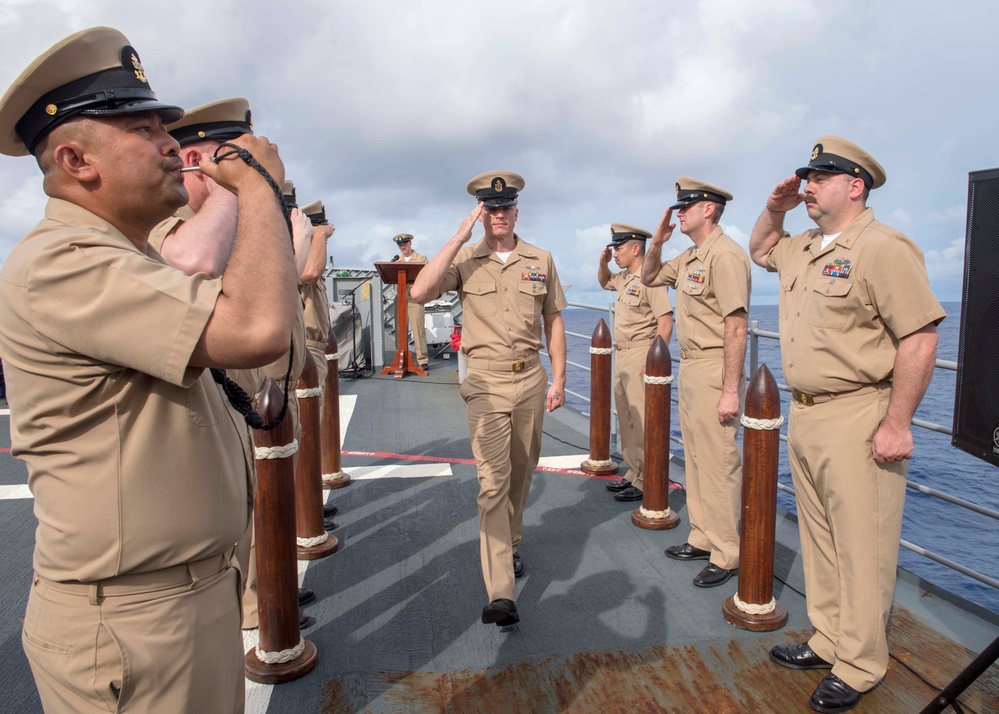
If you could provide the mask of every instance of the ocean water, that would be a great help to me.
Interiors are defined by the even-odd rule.
[[[999,578],[999,525],[995,520],[907,488],[902,538],[912,543],[993,578]],[[914,427],[915,451],[909,467],[909,480],[999,511],[999,469],[952,446],[948,435]],[[900,552],[900,565],[921,577],[999,614],[999,591],[904,548]],[[956,379],[956,372],[937,369],[916,415],[920,419],[948,426],[952,424]],[[948,316],[939,327],[939,359],[957,361],[960,321],[960,303],[943,303]],[[570,307],[563,313],[567,330],[590,336],[605,312]],[[760,363],[767,365],[779,383],[783,383],[778,340],[760,338]],[[762,330],[778,331],[778,309],[775,304],[751,307],[750,320],[757,320]],[[589,365],[588,341],[569,336],[568,341],[569,360]],[[569,367],[568,389],[589,396],[589,373]],[[782,444],[778,478],[783,485],[792,486],[785,445]],[[790,512],[795,512],[794,497],[779,490],[777,503]],[[569,394],[568,405],[588,413],[587,404]],[[671,425],[672,435],[680,437],[679,420],[674,403]],[[781,391],[782,413],[787,417],[790,394]],[[671,354],[676,357],[679,349],[674,335],[669,346]],[[682,447],[674,443],[671,448],[682,456]]]

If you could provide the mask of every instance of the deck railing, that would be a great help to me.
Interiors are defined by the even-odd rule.
[[[999,579],[988,576],[902,538],[899,545],[908,550],[993,588],[999,589]],[[908,488],[947,503],[999,521],[998,511],[907,479]],[[761,339],[779,340],[779,333],[760,329],[758,321],[752,320],[749,325],[748,336],[749,376],[754,375],[759,367],[759,347]],[[614,303],[604,306],[570,302],[568,306],[607,313],[607,321],[613,335],[614,319]],[[953,432],[950,426],[914,418],[912,424],[919,428],[949,435]],[[936,370],[957,371],[957,362],[937,359]],[[566,331],[567,337],[585,340],[588,344],[592,336]],[[615,406],[612,400],[612,434],[617,434],[617,418]],[[588,404],[590,400],[587,396],[565,389],[568,393]],[[778,482],[778,489],[794,496],[794,489]],[[569,366],[589,372],[589,366],[569,361]],[[778,383],[779,390],[790,393],[790,389],[785,383]],[[787,443],[786,425],[780,435],[781,441]],[[683,440],[670,434],[671,441],[682,445]],[[675,395],[671,401],[678,404],[678,399]],[[541,352],[547,356],[547,351]]]

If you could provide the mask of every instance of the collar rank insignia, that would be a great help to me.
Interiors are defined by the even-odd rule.
[[[626,295],[631,296],[641,296],[641,291],[638,285],[632,285],[627,288]]]
[[[702,284],[705,282],[705,278],[702,272],[702,268],[696,268],[687,274],[687,280],[695,283]]]
[[[848,278],[852,270],[852,265],[850,259],[838,258],[827,264],[823,267],[822,275],[826,276],[842,278]]]
[[[542,273],[535,271],[528,272],[522,273],[522,281],[530,281],[535,282],[546,283],[547,277],[545,273]]]

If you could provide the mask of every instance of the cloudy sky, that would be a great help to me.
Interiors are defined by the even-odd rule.
[[[845,136],[867,149],[885,166],[889,182],[870,197],[877,217],[909,234],[923,248],[933,288],[942,301],[960,299],[968,172],[999,166],[996,20],[999,10],[992,2],[773,0],[546,0],[497,2],[293,0],[285,1],[0,0],[0,86],[5,88],[36,56],[63,37],[85,27],[108,24],[121,30],[136,48],[159,98],[189,107],[231,96],[246,96],[253,109],[255,130],[278,143],[302,203],[322,198],[338,229],[330,245],[337,265],[362,268],[394,254],[393,234],[414,233],[416,250],[432,255],[447,241],[474,202],[464,191],[467,179],[485,170],[510,169],[526,177],[517,230],[522,237],[553,251],[571,301],[606,303],[609,296],[596,289],[597,258],[615,220],[653,229],[673,198],[676,176],[689,174],[728,189],[735,196],[722,219],[725,230],[743,246],[772,186],[807,161],[814,141],[824,133]],[[44,207],[40,176],[32,159],[0,158],[0,259],[38,219]],[[776,302],[775,278],[754,268],[754,302]],[[792,232],[812,227],[801,207],[785,222]],[[678,231],[665,251],[672,256],[691,244]]]

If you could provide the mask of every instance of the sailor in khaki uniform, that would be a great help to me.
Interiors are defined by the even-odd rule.
[[[866,202],[869,191],[885,184],[885,171],[869,153],[845,139],[825,135],[815,143],[810,162],[774,188],[751,235],[750,250],[754,262],[780,275],[780,333],[784,378],[793,391],[788,437],[788,452],[797,503],[809,618],[816,631],[807,643],[774,647],[770,657],[779,664],[796,669],[833,669],[814,692],[809,705],[822,712],[847,711],[886,674],[888,662],[886,630],[894,589],[906,485],[907,460],[912,454],[911,418],[929,382],[935,363],[938,324],[946,315],[930,290],[921,250],[906,236],[876,220]],[[802,203],[818,228],[791,237],[782,229],[784,214]]]
[[[281,353],[294,314],[294,262],[279,200],[261,175],[239,159],[201,163],[201,171],[239,195],[240,235],[225,284],[204,274],[189,276],[165,264],[145,243],[150,229],[187,202],[177,144],[163,127],[183,112],[156,100],[136,51],[117,30],[93,27],[66,38],[35,61],[0,98],[0,153],[14,156],[34,154],[44,174],[44,190],[50,196],[42,221],[11,252],[0,272],[0,344],[11,409],[12,454],[26,462],[38,522],[32,581],[22,638],[44,708],[50,712],[243,712],[243,652],[239,629],[239,578],[231,560],[235,543],[246,530],[252,504],[250,447],[243,416],[230,407],[210,367],[261,365]],[[261,137],[235,139],[279,182],[285,173],[274,146]]]
[[[741,455],[736,441],[744,387],[744,366],[750,290],[750,263],[745,251],[722,231],[719,221],[725,205],[733,198],[727,191],[684,175],[677,181],[677,202],[667,210],[653,238],[642,269],[645,285],[667,285],[677,290],[676,307],[681,363],[679,373],[679,413],[684,443],[687,503],[691,530],[686,543],[666,548],[666,555],[676,560],[710,560],[692,582],[699,587],[718,587],[736,573],[739,560],[739,512],[741,489]],[[661,248],[676,226],[670,222],[676,209],[681,229],[695,244],[667,263],[660,265]]]
[[[421,368],[425,370],[429,369],[426,337],[425,314],[425,305],[412,299],[411,294],[412,286],[407,286],[407,319],[410,331],[413,336],[417,362]],[[427,256],[412,250],[413,235],[409,234],[399,234],[392,239],[399,247],[401,256],[399,257],[400,261],[427,264]]]
[[[564,405],[566,350],[565,333],[561,313],[567,304],[551,254],[523,241],[515,232],[518,192],[524,188],[524,179],[512,172],[494,171],[478,175],[469,182],[466,190],[480,202],[464,219],[456,234],[419,274],[412,288],[413,299],[424,303],[449,290],[457,290],[462,304],[464,320],[461,350],[467,355],[468,371],[460,390],[466,405],[471,445],[478,467],[481,565],[489,602],[482,611],[482,622],[504,626],[518,623],[514,579],[525,571],[517,549],[521,541],[523,516],[533,473],[539,460],[544,413]],[[552,385],[546,390],[547,375],[539,360],[543,331],[552,366]],[[482,220],[486,235],[480,242],[466,246],[476,221]]]
[[[629,469],[621,480],[607,484],[608,490],[615,491],[614,498],[621,501],[642,500],[645,432],[645,390],[643,378],[649,347],[657,335],[669,342],[672,331],[672,309],[666,288],[648,288],[641,282],[640,273],[644,258],[646,241],[652,236],[645,230],[621,223],[613,223],[611,227],[612,240],[601,253],[597,278],[603,289],[617,291],[614,325],[615,352],[613,384],[621,437],[621,453]],[[612,274],[608,266],[612,255],[621,272]]]
[[[324,274],[327,261],[327,242],[335,231],[335,227],[328,221],[324,205],[321,201],[316,201],[303,207],[302,211],[309,219],[312,225],[312,239],[308,261],[300,276],[299,288],[302,295],[307,347],[312,355],[319,373],[319,384],[324,385],[328,370],[328,362],[325,355],[325,350],[331,330],[330,307]]]

